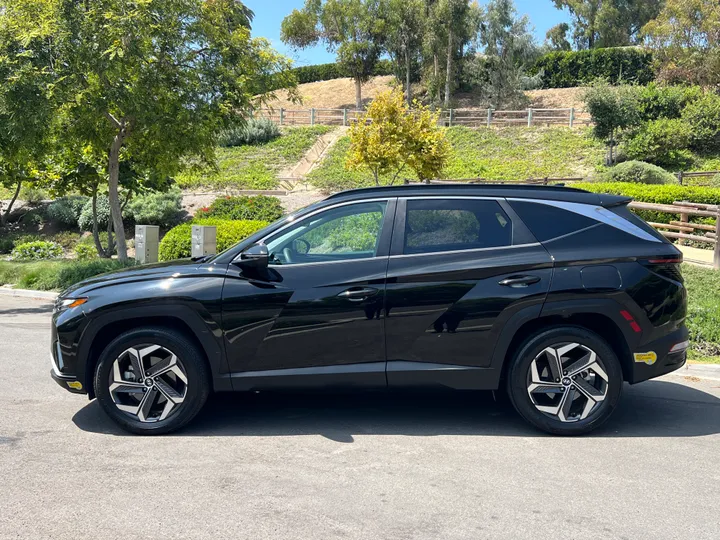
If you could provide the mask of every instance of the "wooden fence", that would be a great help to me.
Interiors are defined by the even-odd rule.
[[[446,126],[461,125],[471,127],[512,126],[538,126],[565,125],[571,127],[590,124],[590,117],[585,113],[580,113],[575,108],[552,109],[539,109],[530,108],[522,110],[508,111],[489,109],[450,109],[441,112],[439,123]],[[265,108],[255,110],[254,115],[258,117],[268,118],[280,125],[329,125],[346,126],[357,121],[365,111],[353,109],[324,109],[320,108],[302,109],[272,109]]]
[[[713,261],[714,269],[720,269],[720,244],[717,240],[720,236],[720,206],[682,201],[675,201],[672,205],[638,202],[634,201],[629,204],[630,209],[647,210],[680,215],[680,220],[672,220],[668,223],[648,222],[667,238],[676,239],[680,245],[690,241],[709,243],[714,246]],[[716,221],[714,225],[694,223],[689,222],[689,216],[713,217]]]

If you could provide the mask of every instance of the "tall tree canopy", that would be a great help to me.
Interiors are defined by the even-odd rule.
[[[385,37],[385,22],[382,13],[380,0],[307,0],[302,10],[295,10],[282,21],[281,30],[281,40],[295,48],[304,48],[322,42],[327,46],[328,50],[336,53],[338,62],[343,70],[355,80],[356,92],[356,108],[362,108],[362,84],[370,78],[383,50]]]
[[[411,78],[413,65],[418,62],[421,56],[425,26],[425,0],[386,0],[384,7],[384,15],[387,21],[387,49],[399,67],[399,73],[403,74],[405,79],[405,85],[406,101],[409,107],[412,99],[411,88]]]
[[[52,76],[46,87],[51,95],[63,140],[101,160],[108,182],[108,190],[119,259],[125,260],[127,254],[120,200],[118,194],[121,162],[131,162],[133,170],[141,176],[170,177],[181,169],[185,159],[192,158],[212,164],[217,134],[251,106],[254,97],[289,72],[289,61],[274,52],[266,40],[252,38],[250,32],[251,13],[239,0],[95,0],[88,2],[73,0],[0,0],[0,16],[25,55],[33,57],[44,53],[44,72]],[[34,39],[37,19],[45,21],[46,35],[42,43]]]
[[[573,17],[574,35],[575,46],[579,49],[602,47],[624,46],[637,43],[640,39],[640,31],[644,25],[658,14],[663,4],[663,0],[553,0],[555,5],[559,9],[567,8]]]
[[[560,23],[549,29],[546,34],[546,42],[550,49],[557,51],[569,51],[572,47],[567,37],[570,30],[570,25],[567,23]]]
[[[655,57],[659,64],[661,77],[671,82],[692,82],[704,85],[720,85],[720,3],[716,0],[667,0],[665,6],[657,18],[646,25],[644,31],[648,38],[648,42],[655,50]]]

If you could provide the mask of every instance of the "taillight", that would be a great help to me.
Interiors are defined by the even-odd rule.
[[[682,283],[683,279],[680,266],[683,261],[683,257],[682,254],[678,256],[660,257],[642,260],[638,261],[653,272],[668,279]]]

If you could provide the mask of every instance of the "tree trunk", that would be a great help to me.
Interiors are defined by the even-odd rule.
[[[8,205],[4,213],[0,213],[0,225],[5,225],[10,214],[14,204],[18,198],[21,188],[23,180],[19,179],[13,196]]]
[[[406,99],[408,107],[412,106],[411,105],[411,90],[410,83],[411,85],[410,68],[410,56],[408,47],[405,47],[405,57],[406,79]]]
[[[126,125],[123,123],[113,140],[109,153],[108,169],[109,175],[109,190],[108,194],[111,211],[112,221],[117,240],[117,245],[118,259],[123,262],[127,261],[127,249],[124,231],[124,227],[119,199],[119,155],[126,133]]]
[[[361,91],[362,83],[360,77],[356,78],[355,79],[356,102],[356,109],[358,110],[362,110],[362,102]]]
[[[92,208],[93,226],[92,231],[94,243],[99,257],[104,258],[108,258],[104,249],[101,243],[99,235],[99,230],[97,216],[97,187],[93,190],[92,201]]]
[[[452,28],[449,28],[448,31],[447,58],[445,91],[444,102],[444,108],[449,110],[450,104],[450,92],[451,84],[452,68],[453,46],[453,37]]]

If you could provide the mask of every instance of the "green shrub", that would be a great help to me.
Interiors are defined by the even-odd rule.
[[[15,243],[13,239],[6,237],[0,237],[0,254],[9,254],[13,250]]]
[[[328,63],[315,65],[298,67],[293,69],[292,72],[296,77],[299,84],[336,79],[350,76],[343,71],[340,65],[336,63]],[[373,71],[373,76],[390,75],[394,74],[394,68],[392,63],[388,60],[380,60],[376,65]]]
[[[682,116],[685,121],[688,125],[692,126],[691,134],[691,144],[693,148],[699,151],[720,150],[720,96],[714,93],[708,92],[699,99],[688,105],[684,110]]]
[[[243,125],[234,127],[227,130],[221,135],[219,143],[221,147],[232,147],[244,145],[259,144],[264,144],[280,136],[281,134],[279,126],[271,120],[267,118],[252,118]]]
[[[650,162],[660,165],[667,165],[674,166],[686,164],[693,158],[687,149],[690,144],[692,127],[682,119],[674,119],[662,118],[646,122],[629,137],[624,146],[625,151],[630,158],[636,160]]]
[[[652,67],[652,53],[639,48],[622,47],[620,48],[601,48],[578,51],[558,51],[549,53],[539,58],[531,72],[536,73],[543,72],[542,78],[543,88],[562,88],[586,85],[599,78],[606,79],[612,84],[616,84],[620,82],[629,83],[646,84],[652,81],[655,76]]]
[[[37,205],[47,198],[47,193],[43,190],[32,185],[30,185],[22,189],[21,198],[31,205]]]
[[[75,246],[74,250],[77,260],[84,261],[94,259],[98,257],[97,250],[93,245],[79,243]]]
[[[60,198],[52,202],[47,209],[47,216],[50,221],[56,222],[63,226],[70,227],[77,227],[80,216],[84,206],[90,198],[82,196],[69,196]]]
[[[154,192],[138,196],[132,199],[128,204],[126,208],[126,215],[136,223],[146,225],[157,225],[161,227],[169,227],[178,222],[180,213],[182,206],[182,191],[178,188],[173,188],[165,192]]]
[[[43,216],[43,212],[39,209],[33,209],[22,215],[20,219],[20,224],[27,226],[41,226],[44,221]]]
[[[573,184],[573,187],[599,193],[605,193],[630,197],[635,201],[670,205],[675,201],[688,201],[715,205],[720,204],[720,189],[708,187],[687,186],[675,184],[655,185],[644,185],[637,183],[609,182],[588,182]],[[642,210],[637,210],[637,214],[647,221],[667,223],[679,219],[679,214],[674,214]],[[695,223],[701,220],[690,218]]]
[[[241,196],[217,198],[211,205],[198,211],[195,217],[196,219],[207,218],[213,218],[233,220],[257,220],[271,222],[280,218],[284,212],[279,199],[271,196],[257,195],[259,196]]]
[[[57,258],[63,256],[63,250],[61,246],[53,242],[43,241],[37,241],[16,245],[10,256],[15,260],[23,261],[32,260],[40,260]]]
[[[57,288],[62,289],[69,287],[79,282],[101,274],[134,266],[138,263],[131,259],[125,262],[120,261],[116,259],[105,259],[97,258],[92,260],[80,261],[65,265],[61,267],[57,275]]]
[[[159,257],[161,261],[165,261],[191,257],[191,228],[193,224],[217,226],[217,252],[221,252],[269,224],[263,221],[236,221],[217,219],[201,219],[193,222],[179,225],[170,230],[161,240],[159,248]]]
[[[76,244],[80,241],[80,235],[78,232],[70,231],[62,231],[47,238],[43,238],[43,239],[52,241],[60,245],[65,250],[69,250],[73,249]]]
[[[98,196],[96,203],[98,225],[99,229],[106,229],[110,219],[111,213],[109,200],[107,196]],[[93,227],[92,214],[92,199],[89,199],[83,207],[80,216],[78,220],[78,224],[81,230],[86,231],[91,231]]]
[[[677,178],[673,175],[660,167],[639,161],[628,161],[619,164],[602,173],[599,177],[600,181],[605,182],[618,182],[648,184],[670,184],[677,183]]]
[[[701,87],[697,86],[682,86],[662,85],[652,82],[646,86],[639,89],[639,106],[640,114],[643,120],[656,120],[662,118],[680,118],[685,107],[689,104],[699,99],[703,96],[703,91]]]

